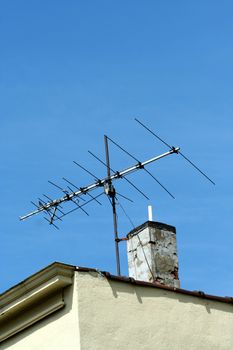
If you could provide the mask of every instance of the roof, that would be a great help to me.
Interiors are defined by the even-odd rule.
[[[18,284],[7,290],[0,295],[0,308],[3,304],[10,303],[15,297],[15,295],[22,295],[27,291],[33,288],[40,283],[46,281],[53,276],[57,274],[62,275],[62,277],[68,277],[75,271],[85,272],[87,273],[91,272],[95,272],[105,276],[108,280],[112,280],[117,282],[130,284],[140,286],[146,288],[153,288],[160,289],[176,293],[177,294],[182,294],[192,296],[203,299],[233,304],[233,297],[226,297],[211,295],[207,294],[202,291],[191,291],[179,288],[171,287],[162,285],[157,283],[145,282],[137,280],[130,277],[121,276],[117,276],[105,271],[101,271],[95,268],[81,267],[62,263],[58,262],[55,262],[50,265],[39,271]]]

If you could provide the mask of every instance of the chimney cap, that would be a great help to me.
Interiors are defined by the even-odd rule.
[[[138,226],[132,230],[127,234],[127,238],[129,238],[132,236],[133,236],[144,229],[150,227],[157,229],[159,229],[176,233],[176,229],[175,227],[164,223],[152,221],[146,221],[146,222]]]

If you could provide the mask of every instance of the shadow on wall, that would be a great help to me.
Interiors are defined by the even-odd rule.
[[[160,289],[159,287],[149,286],[140,286],[129,282],[127,283],[108,280],[109,285],[115,298],[120,298],[124,293],[129,294],[136,297],[138,302],[142,305],[149,298],[153,300],[156,299],[165,300],[167,299],[177,301],[181,303],[189,304],[195,306],[200,306],[205,308],[206,312],[210,314],[212,309],[225,312],[233,313],[233,305],[229,303],[217,301],[209,299],[203,293],[202,297],[200,293],[200,297],[187,294],[186,295],[184,290],[183,292],[168,290]],[[155,303],[160,301],[159,300],[155,300]]]

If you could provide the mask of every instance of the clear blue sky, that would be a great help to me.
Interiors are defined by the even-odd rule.
[[[117,191],[135,200],[133,204],[121,199],[122,204],[136,226],[147,220],[147,204],[153,204],[155,220],[176,226],[179,256],[181,286],[187,289],[204,291],[208,293],[233,296],[233,261],[232,257],[233,237],[232,203],[233,103],[233,46],[232,1],[186,1],[128,0],[112,1],[8,0],[0,4],[0,126],[1,168],[0,197],[1,219],[0,290],[3,291],[54,261],[97,268],[115,273],[115,261],[111,210],[107,198],[102,198],[102,207],[92,202],[88,207],[90,217],[78,211],[66,217],[58,231],[47,224],[42,214],[20,223],[18,217],[34,209],[30,203],[44,193],[54,198],[61,197],[61,193],[49,184],[48,179],[64,186],[63,175],[80,186],[92,183],[92,178],[71,162],[77,160],[100,177],[105,176],[105,168],[88,154],[87,150],[94,151],[99,157],[104,157],[103,134],[108,134],[142,161],[168,150],[134,122],[134,117],[138,117],[171,144],[177,146],[217,183],[215,187],[203,178],[180,157],[173,155],[147,168],[175,195],[176,200],[171,199],[150,177],[143,173],[133,175],[129,178],[151,198],[148,202],[124,182],[116,183]],[[111,145],[110,149],[112,168],[119,170],[135,163]],[[120,236],[126,235],[133,227],[118,207]],[[123,273],[127,274],[125,244],[121,243]]]

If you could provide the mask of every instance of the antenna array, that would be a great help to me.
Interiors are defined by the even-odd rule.
[[[142,162],[109,137],[105,135],[104,137],[105,147],[106,163],[90,151],[88,151],[91,155],[105,166],[107,171],[106,177],[100,179],[82,165],[74,161],[75,164],[94,178],[94,182],[83,187],[79,187],[69,180],[63,177],[63,180],[68,184],[66,189],[63,188],[51,181],[48,182],[63,192],[63,196],[57,199],[53,199],[44,194],[45,200],[38,197],[38,204],[31,202],[36,208],[35,210],[25,215],[20,217],[20,220],[24,220],[39,213],[43,212],[49,216],[43,218],[58,229],[58,226],[54,223],[61,220],[67,215],[77,210],[81,210],[87,215],[89,215],[87,211],[83,208],[92,201],[94,201],[100,205],[102,205],[98,198],[103,194],[107,195],[112,207],[116,256],[117,268],[117,274],[120,275],[119,241],[120,242],[126,239],[118,237],[116,206],[116,194],[132,202],[132,200],[121,194],[117,193],[113,185],[116,180],[124,179],[129,184],[143,196],[147,199],[149,199],[147,195],[141,190],[131,181],[126,176],[139,170],[143,170],[155,180],[173,199],[175,198],[146,167],[148,165],[172,154],[179,154],[200,173],[215,186],[215,183],[191,161],[182,153],[180,152],[180,148],[171,146],[151,130],[144,124],[135,117],[136,122],[139,124],[156,138],[169,148],[167,152],[151,158]],[[119,171],[115,171],[111,168],[110,163],[109,150],[108,143],[109,141],[116,146],[133,159],[136,163],[130,167]],[[66,212],[63,210],[63,206],[61,206],[67,202],[74,204],[74,208]],[[90,193],[99,188],[103,188],[103,191],[97,195],[93,195]],[[83,199],[86,194],[90,198],[89,200]],[[81,204],[80,200],[84,201]]]

